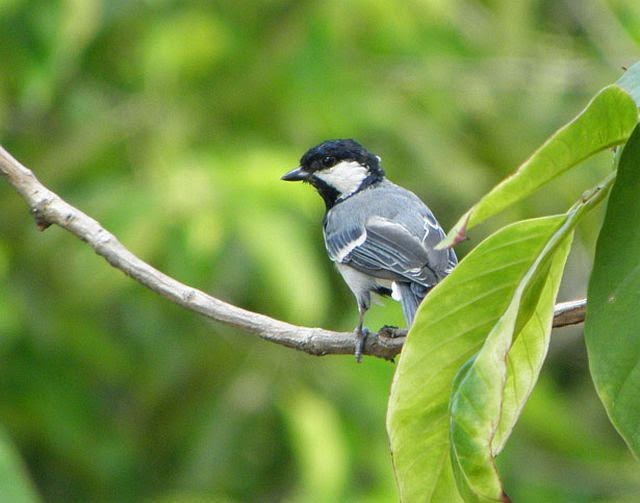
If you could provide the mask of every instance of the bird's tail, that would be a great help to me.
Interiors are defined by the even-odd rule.
[[[430,289],[415,283],[398,283],[397,285],[400,291],[401,296],[400,300],[404,316],[406,320],[408,328],[412,325],[416,312],[420,304]]]

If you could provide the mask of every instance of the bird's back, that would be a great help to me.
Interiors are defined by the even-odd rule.
[[[435,247],[445,235],[430,210],[415,194],[385,179],[381,183],[356,193],[336,205],[327,212],[324,223],[325,236],[327,237],[345,232],[348,228],[359,229],[389,223],[388,239],[394,239],[392,226],[402,226],[407,232],[397,236],[399,245],[408,244],[406,252],[408,261],[413,266],[408,269],[424,268],[424,274],[414,274],[410,279],[427,286],[431,286],[445,277],[457,261],[452,250],[435,250]],[[413,238],[412,242],[407,243],[406,236]]]

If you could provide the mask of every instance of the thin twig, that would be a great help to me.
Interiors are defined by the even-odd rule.
[[[555,328],[579,324],[584,322],[586,311],[586,299],[580,299],[576,300],[556,304],[554,311],[553,327]]]
[[[314,355],[343,354],[353,355],[355,339],[353,333],[328,331],[320,328],[300,327],[234,306],[211,296],[197,289],[185,285],[157,270],[137,257],[121,244],[116,237],[101,226],[97,221],[71,205],[41,184],[32,172],[21,164],[0,146],[0,172],[22,197],[30,208],[38,226],[42,230],[53,224],[60,226],[84,241],[112,265],[145,286],[179,305],[217,321],[251,332],[267,340]],[[362,353],[390,360],[401,351],[406,331],[399,331],[391,338],[388,331],[377,337],[368,337]],[[576,324],[584,321],[585,299],[556,305],[554,327]]]

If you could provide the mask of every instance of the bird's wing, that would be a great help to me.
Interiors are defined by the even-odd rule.
[[[428,251],[431,260],[436,264],[435,269],[439,274],[444,274],[439,279],[449,274],[458,263],[457,255],[452,247],[445,250],[435,250],[435,248],[446,235],[444,231],[438,223],[433,214],[428,210],[422,215],[425,234],[421,241],[423,245]]]
[[[373,276],[393,280],[405,279],[429,287],[434,285],[448,273],[448,251],[438,251],[433,248],[445,235],[434,220],[425,219],[424,234],[416,236],[401,224],[379,216],[368,219],[364,226],[358,226],[345,229],[325,235],[325,242],[331,259],[336,262],[348,265]]]

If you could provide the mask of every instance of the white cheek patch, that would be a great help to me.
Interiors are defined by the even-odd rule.
[[[366,167],[355,161],[343,161],[330,168],[322,171],[314,173],[316,177],[337,190],[343,196],[349,195],[356,191],[369,173]]]

